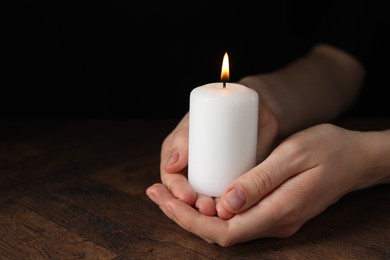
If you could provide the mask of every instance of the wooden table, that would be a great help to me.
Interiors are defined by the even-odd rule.
[[[20,120],[1,120],[0,128],[0,259],[110,259],[114,258],[127,259],[328,259],[390,259],[390,185],[383,185],[351,193],[310,221],[295,236],[284,239],[260,239],[226,248],[210,244],[183,229],[165,216],[160,210],[145,194],[145,189],[151,184],[159,181],[159,153],[162,140],[179,121],[175,119],[145,120],[124,119],[44,120]],[[390,119],[353,119],[340,121],[340,125],[353,129],[381,129],[390,128]]]

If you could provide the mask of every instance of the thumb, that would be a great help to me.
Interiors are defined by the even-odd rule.
[[[175,173],[179,172],[184,169],[187,165],[188,161],[188,112],[186,115],[180,122],[176,128],[164,141],[162,146],[161,155],[161,170],[166,172]]]
[[[276,149],[268,158],[254,168],[237,178],[227,189],[221,197],[221,205],[228,211],[235,214],[242,212],[256,204],[264,197],[297,172],[295,167],[291,167],[290,161],[286,159],[285,153],[278,153]]]

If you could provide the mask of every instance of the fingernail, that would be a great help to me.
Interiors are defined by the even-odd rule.
[[[245,203],[246,202],[246,198],[244,193],[241,189],[235,188],[234,188],[229,191],[228,192],[224,197],[225,202],[226,202],[230,209],[237,210],[241,208]]]
[[[170,166],[174,164],[178,161],[179,157],[179,153],[176,152],[172,154],[171,155],[166,163],[166,166]]]
[[[159,201],[155,194],[152,192],[148,192],[147,194],[148,196],[154,203],[159,204]]]

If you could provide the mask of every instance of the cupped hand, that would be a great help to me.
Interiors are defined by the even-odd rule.
[[[181,120],[172,132],[164,139],[161,150],[160,172],[161,181],[175,198],[179,199],[188,205],[193,206],[201,213],[210,216],[216,215],[219,208],[216,205],[218,201],[211,197],[195,193],[189,184],[187,178],[188,152],[189,112]],[[277,121],[274,114],[267,105],[267,101],[262,99],[260,95],[259,123],[258,148],[257,158],[260,163],[269,153],[277,136]],[[222,214],[226,217],[230,217],[229,212],[223,211]]]
[[[221,197],[217,204],[221,208],[228,213],[233,213],[230,217],[224,218],[203,214],[175,196],[170,188],[161,184],[156,184],[148,189],[148,194],[153,201],[158,204],[164,213],[185,229],[199,236],[209,242],[226,246],[262,237],[284,237],[293,235],[304,223],[324,210],[345,194],[362,186],[362,181],[367,164],[367,157],[370,152],[366,151],[367,145],[362,137],[363,133],[346,130],[330,124],[323,124],[306,129],[291,136],[284,141],[260,164],[236,180]]]

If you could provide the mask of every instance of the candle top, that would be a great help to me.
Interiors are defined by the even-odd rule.
[[[231,82],[226,83],[226,87],[224,88],[222,82],[214,82],[216,83],[211,83],[203,85],[192,90],[194,91],[191,92],[195,92],[199,95],[206,95],[210,97],[217,96],[256,96],[258,95],[256,91],[243,85],[235,83],[229,83]]]

